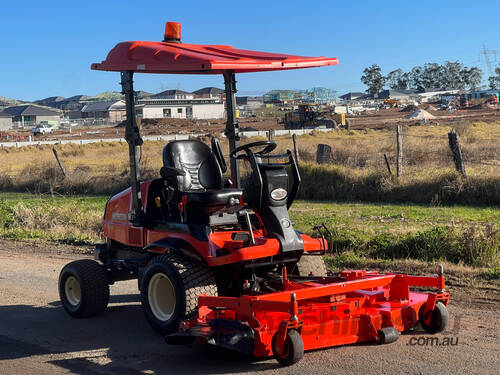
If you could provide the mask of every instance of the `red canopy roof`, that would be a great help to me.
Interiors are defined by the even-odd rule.
[[[110,52],[104,62],[91,64],[91,69],[95,70],[116,71],[130,71],[152,73],[177,73],[210,74],[220,73],[224,70],[232,70],[236,73],[295,69],[326,66],[338,64],[338,58],[313,57],[298,56],[236,49],[232,46],[216,45],[202,45],[166,42],[130,41],[117,44]]]

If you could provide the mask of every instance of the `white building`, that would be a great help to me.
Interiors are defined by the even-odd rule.
[[[161,118],[216,119],[221,119],[225,117],[224,104],[221,100],[213,98],[211,99],[161,99],[149,98],[138,100],[136,108],[136,114],[144,119]]]

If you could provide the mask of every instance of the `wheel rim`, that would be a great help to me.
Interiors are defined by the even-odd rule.
[[[153,314],[159,321],[168,321],[174,313],[176,305],[176,300],[175,289],[170,279],[164,273],[155,273],[152,277],[149,283],[148,290],[148,298],[150,307]]]
[[[70,276],[66,279],[65,284],[65,295],[67,300],[69,304],[75,307],[79,305],[81,301],[81,287],[79,282],[74,276]]]

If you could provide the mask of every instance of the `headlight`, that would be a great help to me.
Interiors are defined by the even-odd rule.
[[[275,188],[271,193],[271,198],[275,200],[281,200],[286,198],[287,196],[287,192],[285,189],[281,188]]]

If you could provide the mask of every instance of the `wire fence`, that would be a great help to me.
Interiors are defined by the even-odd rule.
[[[401,160],[401,176],[418,173],[440,173],[445,169],[456,169],[465,176],[465,170],[470,169],[473,175],[494,175],[500,177],[500,144],[499,139],[487,133],[479,135],[461,130],[461,135],[456,132],[458,145],[451,145],[449,133],[442,131],[436,134],[426,134],[429,129],[403,129],[401,140],[401,156],[398,151],[398,142],[396,132],[389,132],[369,133],[364,136],[343,136],[308,138],[304,139],[299,137],[297,151],[301,161],[350,168],[359,172],[375,171],[393,174],[397,173],[398,160]],[[279,143],[282,150],[287,148],[293,149],[292,139],[280,139]],[[464,166],[463,171],[457,165],[458,151],[460,151],[460,161]]]

